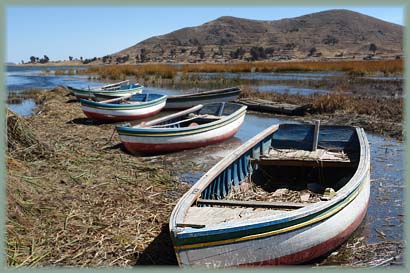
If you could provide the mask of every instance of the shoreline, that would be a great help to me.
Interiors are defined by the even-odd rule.
[[[323,124],[346,125],[356,126],[364,128],[366,132],[372,133],[384,137],[390,137],[400,141],[404,141],[403,123],[401,119],[403,112],[403,99],[388,98],[356,97],[335,92],[331,94],[317,95],[298,95],[258,92],[243,86],[241,86],[242,91],[239,99],[265,99],[274,102],[287,103],[299,105],[313,105],[301,116],[299,115],[291,116],[296,120],[303,122],[309,122],[318,118]],[[26,99],[33,99],[39,108],[47,100],[47,96],[43,96],[48,90],[34,90],[23,93],[10,93],[6,102],[10,103],[20,103]],[[364,109],[350,109],[353,104],[363,105]],[[276,114],[278,117],[283,116],[289,116],[282,114]],[[253,110],[253,112],[260,113],[266,112]],[[338,108],[337,104],[344,105]],[[63,89],[65,88],[59,87],[55,89]],[[343,109],[343,107],[348,107],[348,109]],[[361,111],[365,113],[357,113]]]

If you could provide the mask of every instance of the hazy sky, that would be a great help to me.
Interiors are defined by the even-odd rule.
[[[355,7],[345,6],[319,7],[282,7],[268,6],[202,7],[140,7],[136,6],[92,7],[19,7],[7,6],[6,11],[6,30],[7,46],[6,61],[20,64],[21,60],[28,61],[30,56],[42,57],[46,55],[52,60],[59,60],[68,59],[68,56],[88,58],[99,57],[116,52],[150,37],[167,33],[185,27],[196,26],[225,15],[251,19],[272,20],[295,17],[315,12],[336,8],[349,9],[393,23],[404,25],[403,16],[404,8],[397,6],[386,6],[382,7],[372,6]]]

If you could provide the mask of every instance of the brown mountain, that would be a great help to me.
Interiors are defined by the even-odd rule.
[[[293,18],[271,21],[264,21],[245,19],[225,16],[196,27],[188,27],[163,35],[152,37],[114,54],[101,58],[106,63],[174,62],[220,62],[248,60],[264,60],[336,58],[362,58],[367,55],[376,58],[402,55],[403,47],[403,35],[404,27],[377,19],[369,16],[347,10],[329,10]]]

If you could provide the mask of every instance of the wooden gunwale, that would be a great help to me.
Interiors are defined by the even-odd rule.
[[[200,110],[203,106],[202,104],[195,106],[190,108],[183,111],[182,111],[156,119],[140,124],[140,127],[150,127],[159,123],[165,122],[172,119],[189,114],[190,113]],[[139,125],[135,126],[136,127]]]
[[[240,91],[240,88],[236,87],[232,87],[232,88],[219,89],[206,91],[202,92],[185,94],[177,95],[170,95],[169,98],[172,99],[184,98],[191,97],[199,97],[217,94],[221,94],[235,92]]]
[[[148,126],[144,124],[138,128],[138,125],[133,127],[117,127],[117,131],[118,131],[120,135],[125,135],[141,137],[166,137],[175,136],[192,135],[205,132],[214,130],[220,128],[237,120],[241,118],[245,115],[246,111],[246,106],[242,106],[245,107],[239,109],[230,115],[218,120],[192,127],[172,128],[156,128],[151,125]],[[165,121],[170,119],[165,117]],[[140,130],[142,129],[148,129],[146,130]]]

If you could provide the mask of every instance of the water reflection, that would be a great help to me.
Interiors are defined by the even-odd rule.
[[[78,75],[54,75],[55,71],[60,70],[76,70],[83,69],[86,67],[54,66],[45,66],[41,67],[37,66],[26,66],[22,67],[14,66],[8,66],[7,69],[6,80],[6,84],[8,91],[21,91],[35,89],[51,89],[61,85],[71,85],[77,87],[102,85],[100,83],[91,81],[88,76]]]

